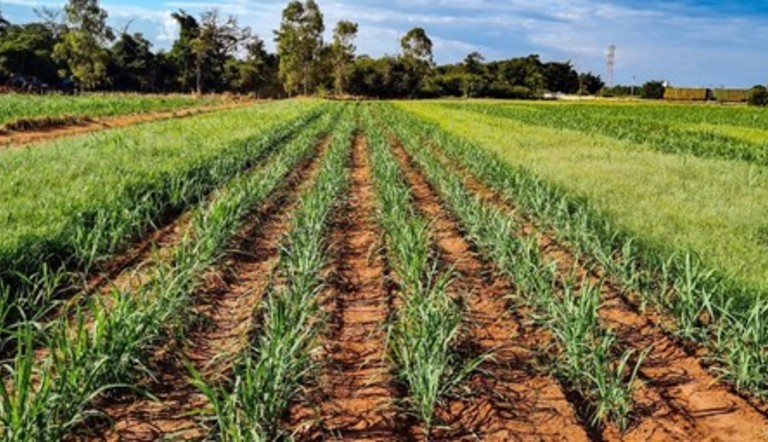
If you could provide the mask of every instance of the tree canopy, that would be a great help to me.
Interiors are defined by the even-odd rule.
[[[87,90],[100,89],[147,92],[218,92],[231,91],[271,97],[328,93],[382,98],[452,96],[463,97],[536,98],[547,92],[594,94],[604,90],[604,83],[598,75],[578,72],[571,62],[542,61],[538,54],[488,61],[478,51],[470,52],[461,63],[437,66],[434,59],[434,43],[426,29],[418,27],[406,31],[401,39],[399,53],[375,58],[355,53],[359,24],[343,19],[335,24],[328,44],[323,40],[326,29],[323,15],[315,0],[290,0],[283,10],[279,28],[274,31],[275,53],[267,51],[267,43],[232,16],[224,18],[215,8],[194,16],[181,9],[169,15],[178,25],[179,32],[169,51],[153,51],[152,44],[144,35],[123,29],[116,37],[107,23],[108,15],[96,0],[70,0],[62,10],[43,8],[37,11],[40,22],[21,25],[11,24],[0,15],[0,83],[42,83],[58,89],[68,82]]]

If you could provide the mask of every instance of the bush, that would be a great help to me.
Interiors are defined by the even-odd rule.
[[[754,106],[764,106],[768,105],[768,90],[765,86],[757,85],[750,90],[749,95],[747,101],[749,105]]]
[[[647,81],[641,88],[641,97],[645,99],[660,99],[664,98],[665,88],[663,82],[659,81]]]
[[[535,94],[528,87],[522,86],[509,86],[508,84],[500,82],[495,82],[489,86],[488,96],[493,98],[512,99],[526,99],[535,98]]]

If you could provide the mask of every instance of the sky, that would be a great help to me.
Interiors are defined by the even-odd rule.
[[[606,48],[612,44],[617,47],[614,79],[617,84],[638,84],[651,79],[665,80],[676,86],[743,87],[768,83],[768,0],[455,0],[317,0],[325,16],[328,38],[335,22],[343,18],[359,22],[358,53],[377,56],[398,53],[400,37],[413,27],[423,27],[434,42],[435,60],[439,63],[460,62],[469,52],[478,51],[489,61],[537,53],[546,61],[571,61],[579,71],[591,71],[606,78]],[[151,41],[156,49],[169,48],[179,31],[170,14],[180,8],[197,16],[206,9],[218,8],[223,15],[236,15],[241,25],[248,25],[272,47],[273,31],[278,27],[285,0],[138,0],[134,1],[102,0],[101,5],[109,12],[109,24],[119,30],[128,25],[129,32],[140,32]],[[0,12],[14,24],[36,20],[34,9],[42,6],[61,7],[65,2],[57,0],[0,0]]]

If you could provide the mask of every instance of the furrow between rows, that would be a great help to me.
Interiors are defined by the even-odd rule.
[[[486,202],[504,210],[520,222],[520,234],[524,236],[540,235],[540,248],[545,259],[558,265],[561,272],[575,271],[597,283],[602,282],[602,303],[598,313],[606,326],[617,334],[621,346],[640,354],[647,351],[639,370],[641,381],[635,387],[636,410],[633,414],[633,424],[625,434],[619,434],[613,429],[607,429],[604,435],[607,439],[636,440],[684,440],[694,437],[710,440],[715,439],[763,440],[767,438],[768,421],[745,400],[732,393],[709,374],[697,358],[689,355],[671,338],[634,308],[624,297],[625,290],[608,279],[600,265],[588,265],[566,246],[558,241],[556,232],[539,227],[510,202],[481,183],[464,168],[452,161],[435,145],[428,147],[448,167],[463,178],[468,188]]]
[[[524,339],[532,331],[507,309],[505,298],[510,289],[509,282],[495,274],[491,265],[482,261],[468,240],[463,237],[461,227],[442,206],[440,198],[397,141],[393,139],[393,147],[412,189],[416,204],[423,213],[432,220],[438,248],[446,264],[456,270],[460,289],[468,294],[466,301],[468,324],[465,339],[469,357],[485,354],[493,354],[467,382],[467,392],[452,399],[440,410],[439,416],[445,425],[434,434],[437,438],[447,440],[478,438],[485,440],[510,440],[532,438],[588,440],[588,435],[557,381],[548,376],[533,373],[529,368],[534,364],[532,352]]]
[[[294,170],[281,188],[253,215],[238,235],[229,259],[218,268],[205,275],[205,286],[195,297],[198,326],[189,335],[181,348],[163,347],[154,355],[152,365],[158,369],[154,381],[146,388],[153,398],[129,396],[122,401],[112,399],[104,411],[113,422],[112,427],[99,436],[99,440],[157,440],[167,436],[179,439],[198,439],[206,435],[207,427],[195,417],[195,411],[206,407],[206,401],[198,388],[189,381],[187,362],[211,381],[225,377],[230,371],[233,358],[243,350],[253,326],[253,312],[263,296],[279,258],[280,242],[289,228],[291,217],[298,204],[298,195],[311,186],[319,170],[321,160],[331,140],[327,139],[318,144],[317,153]]]
[[[326,331],[322,338],[323,350],[316,358],[323,361],[323,370],[311,384],[307,396],[290,412],[296,431],[296,438],[302,440],[396,440],[399,426],[395,401],[397,396],[386,354],[386,322],[391,313],[392,299],[386,284],[386,260],[381,250],[380,238],[382,233],[375,220],[375,196],[371,178],[371,167],[367,153],[367,142],[361,134],[355,138],[350,162],[351,172],[350,192],[343,206],[336,212],[329,236],[329,253],[332,259],[329,270],[329,282],[323,298],[328,319]]]

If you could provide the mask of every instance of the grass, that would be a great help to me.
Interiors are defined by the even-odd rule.
[[[299,126],[307,123],[322,111],[316,104],[289,102],[206,115],[183,120],[158,122],[137,127],[104,132],[96,135],[67,139],[34,149],[0,152],[0,253],[0,281],[11,286],[29,286],[25,279],[39,279],[39,273],[60,270],[84,270],[122,248],[129,239],[137,237],[166,214],[182,210],[260,158],[264,152]]]
[[[93,407],[93,400],[116,388],[131,388],[140,378],[152,374],[146,362],[154,346],[174,336],[182,336],[186,330],[193,295],[206,269],[218,262],[225,254],[225,248],[251,210],[265,200],[294,168],[313,151],[312,147],[321,133],[329,126],[335,115],[331,111],[308,127],[258,171],[237,178],[196,212],[191,228],[174,252],[173,259],[154,268],[147,283],[129,292],[114,291],[107,297],[94,299],[74,315],[74,322],[63,316],[47,326],[42,345],[48,352],[37,357],[32,340],[31,323],[22,324],[17,331],[18,346],[15,361],[2,367],[4,378],[11,379],[0,393],[0,429],[2,438],[20,441],[59,440],[89,419],[100,416]]]
[[[768,256],[764,245],[755,238],[765,226],[768,213],[768,176],[762,168],[740,162],[698,158],[682,155],[668,155],[634,147],[599,135],[588,135],[568,130],[550,129],[526,125],[507,119],[450,109],[431,103],[402,103],[401,107],[424,119],[438,124],[446,131],[464,137],[496,154],[512,167],[524,167],[577,197],[586,197],[594,207],[616,221],[617,225],[631,234],[641,245],[663,250],[668,254],[688,250],[698,255],[709,267],[754,289],[768,289],[764,276],[768,271]]]
[[[513,165],[507,151],[496,152],[442,129],[436,124],[421,121],[425,137],[438,143],[448,156],[462,165],[481,181],[508,199],[539,224],[552,229],[561,241],[570,245],[576,257],[583,262],[599,264],[626,294],[638,300],[642,306],[650,304],[673,320],[662,322],[668,331],[709,349],[705,360],[712,364],[711,369],[741,392],[763,398],[768,397],[768,373],[765,362],[765,349],[768,344],[768,324],[761,319],[768,302],[763,294],[733,280],[725,278],[692,253],[663,247],[649,247],[647,238],[638,239],[637,235],[622,226],[610,212],[597,210],[599,199],[575,195],[572,189],[544,174],[536,175],[524,165]]]
[[[765,129],[737,126],[741,124],[756,123],[765,118],[765,112],[755,108],[738,108],[730,114],[723,112],[717,114],[717,118],[706,120],[700,116],[713,114],[708,108],[700,106],[689,106],[684,113],[675,112],[681,107],[638,105],[634,106],[584,105],[565,104],[559,105],[521,105],[445,104],[449,107],[512,119],[533,126],[558,129],[569,129],[584,133],[598,133],[611,138],[667,153],[679,153],[702,157],[736,159],[762,165],[768,165],[768,138]],[[739,110],[751,112],[751,119],[740,118]]]
[[[547,263],[539,250],[537,237],[523,238],[518,234],[519,228],[512,216],[482,201],[468,190],[459,176],[440,162],[434,154],[424,147],[424,140],[442,141],[428,135],[418,122],[405,118],[401,115],[388,112],[387,126],[398,128],[405,146],[465,229],[470,239],[516,284],[515,298],[533,307],[539,316],[539,322],[552,331],[556,342],[557,358],[552,367],[553,371],[592,406],[592,425],[599,426],[609,421],[614,423],[622,430],[627,428],[633,405],[632,387],[639,365],[637,361],[631,370],[628,364],[633,352],[621,350],[616,344],[616,337],[599,323],[600,288],[557,274],[552,263]],[[613,363],[617,355],[621,363]]]
[[[35,120],[48,119],[52,121],[68,118],[93,118],[155,111],[179,109],[185,107],[208,105],[215,104],[218,100],[211,98],[198,98],[190,96],[176,95],[161,96],[157,95],[119,94],[88,94],[73,96],[55,94],[45,95],[15,94],[0,94],[0,133],[7,126],[23,125],[23,123],[33,124]]]
[[[276,274],[276,281],[281,281],[270,286],[263,306],[257,311],[259,327],[236,367],[232,384],[219,387],[208,383],[193,370],[195,382],[210,401],[216,441],[250,441],[273,440],[287,435],[279,422],[291,402],[300,393],[302,384],[312,369],[312,355],[319,347],[318,335],[322,329],[321,312],[318,296],[323,284],[321,272],[327,260],[325,235],[331,214],[348,185],[348,161],[354,127],[352,107],[348,105],[345,115],[335,122],[334,139],[321,164],[319,174],[312,186],[300,198],[299,209],[293,214],[291,229],[285,239]]]
[[[440,270],[432,245],[434,240],[429,222],[417,213],[414,207],[410,189],[402,177],[402,172],[386,137],[370,114],[370,109],[366,109],[366,131],[368,135],[374,186],[377,198],[378,220],[385,233],[385,241],[395,280],[399,288],[398,296],[401,304],[390,323],[388,331],[388,349],[395,366],[397,378],[408,390],[407,408],[423,422],[425,435],[429,437],[436,422],[435,414],[437,405],[477,367],[486,355],[470,360],[462,360],[457,351],[458,339],[464,318],[460,295],[454,297],[451,292],[452,272]]]

